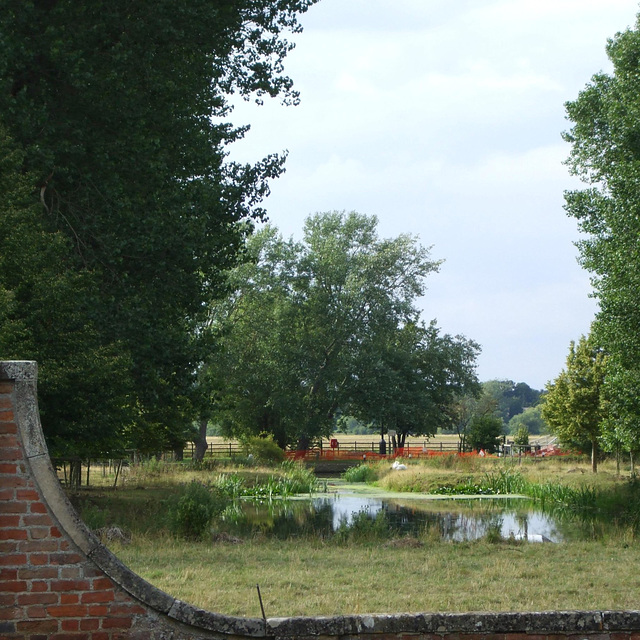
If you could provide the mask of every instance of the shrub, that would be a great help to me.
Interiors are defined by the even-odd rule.
[[[284,458],[284,452],[277,444],[271,435],[265,435],[263,436],[254,436],[243,439],[242,443],[245,454],[247,458],[251,458],[256,462],[263,464],[279,464],[283,462]]]
[[[357,465],[358,466],[348,468],[341,476],[348,482],[374,482],[377,478],[377,474],[371,466],[365,463]]]
[[[193,481],[182,489],[170,509],[170,521],[173,532],[182,537],[190,539],[200,539],[204,537],[214,516],[222,511],[225,506],[225,501],[220,494],[197,482]]]
[[[529,444],[529,433],[528,429],[524,424],[518,428],[514,434],[514,438],[513,440],[515,445],[525,446]]]
[[[468,438],[469,445],[476,450],[482,449],[489,453],[493,453],[497,449],[503,428],[502,419],[492,416],[480,416],[473,419],[469,429]]]

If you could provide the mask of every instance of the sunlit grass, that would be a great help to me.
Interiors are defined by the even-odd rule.
[[[204,543],[185,545],[169,539],[139,538],[130,546],[115,549],[119,556],[134,570],[160,588],[179,598],[206,609],[234,615],[261,616],[255,584],[259,584],[268,616],[319,615],[370,613],[491,610],[497,611],[572,609],[636,609],[640,577],[637,571],[640,549],[622,536],[604,543],[521,544],[511,543],[490,544],[486,542],[425,544],[421,547],[324,543],[318,540],[273,541],[264,539],[248,540],[244,544]]]

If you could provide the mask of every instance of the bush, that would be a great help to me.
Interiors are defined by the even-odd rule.
[[[222,511],[226,505],[221,495],[202,484],[194,481],[182,488],[181,493],[176,498],[174,503],[170,509],[171,528],[175,534],[188,539],[200,539],[204,537],[214,516]]]
[[[244,452],[247,458],[251,458],[257,463],[270,465],[283,463],[284,457],[284,452],[277,444],[271,435],[254,436],[243,439],[242,442]]]
[[[341,476],[348,482],[374,482],[377,478],[377,474],[373,468],[367,464],[361,464],[357,466],[348,468]]]
[[[514,444],[517,445],[525,446],[529,444],[529,429],[523,425],[518,428],[514,434]]]
[[[493,453],[497,449],[499,442],[499,438],[502,436],[503,424],[501,419],[493,416],[480,416],[473,419],[469,429],[468,438],[469,445],[476,450],[482,449],[489,453]]]

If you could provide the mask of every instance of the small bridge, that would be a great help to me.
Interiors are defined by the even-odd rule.
[[[0,362],[0,639],[7,640],[26,638],[33,640],[183,640],[268,638],[276,640],[640,640],[640,611],[566,611],[507,613],[360,615],[258,619],[233,617],[198,609],[155,588],[123,565],[84,525],[66,498],[51,463],[42,432],[37,404],[37,365],[32,362]],[[425,584],[425,589],[438,588],[432,584]]]

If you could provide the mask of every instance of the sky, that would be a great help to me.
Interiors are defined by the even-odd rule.
[[[541,389],[563,369],[570,342],[587,333],[598,306],[592,297],[589,276],[578,264],[578,224],[563,211],[563,191],[581,187],[563,163],[571,150],[560,134],[570,128],[563,104],[576,98],[595,73],[612,71],[605,50],[607,39],[635,24],[639,0],[321,0],[300,18],[304,31],[292,38],[297,47],[286,58],[285,69],[302,96],[300,106],[288,107],[273,99],[260,107],[239,101],[232,115],[232,123],[252,125],[244,140],[229,149],[231,159],[252,163],[271,153],[289,151],[285,174],[273,182],[265,205],[270,221],[286,236],[301,237],[305,217],[316,212],[342,210],[377,216],[381,238],[413,233],[443,266],[428,278],[426,295],[417,302],[426,323],[435,318],[444,333],[464,335],[482,345],[477,367],[480,380],[509,379]]]

